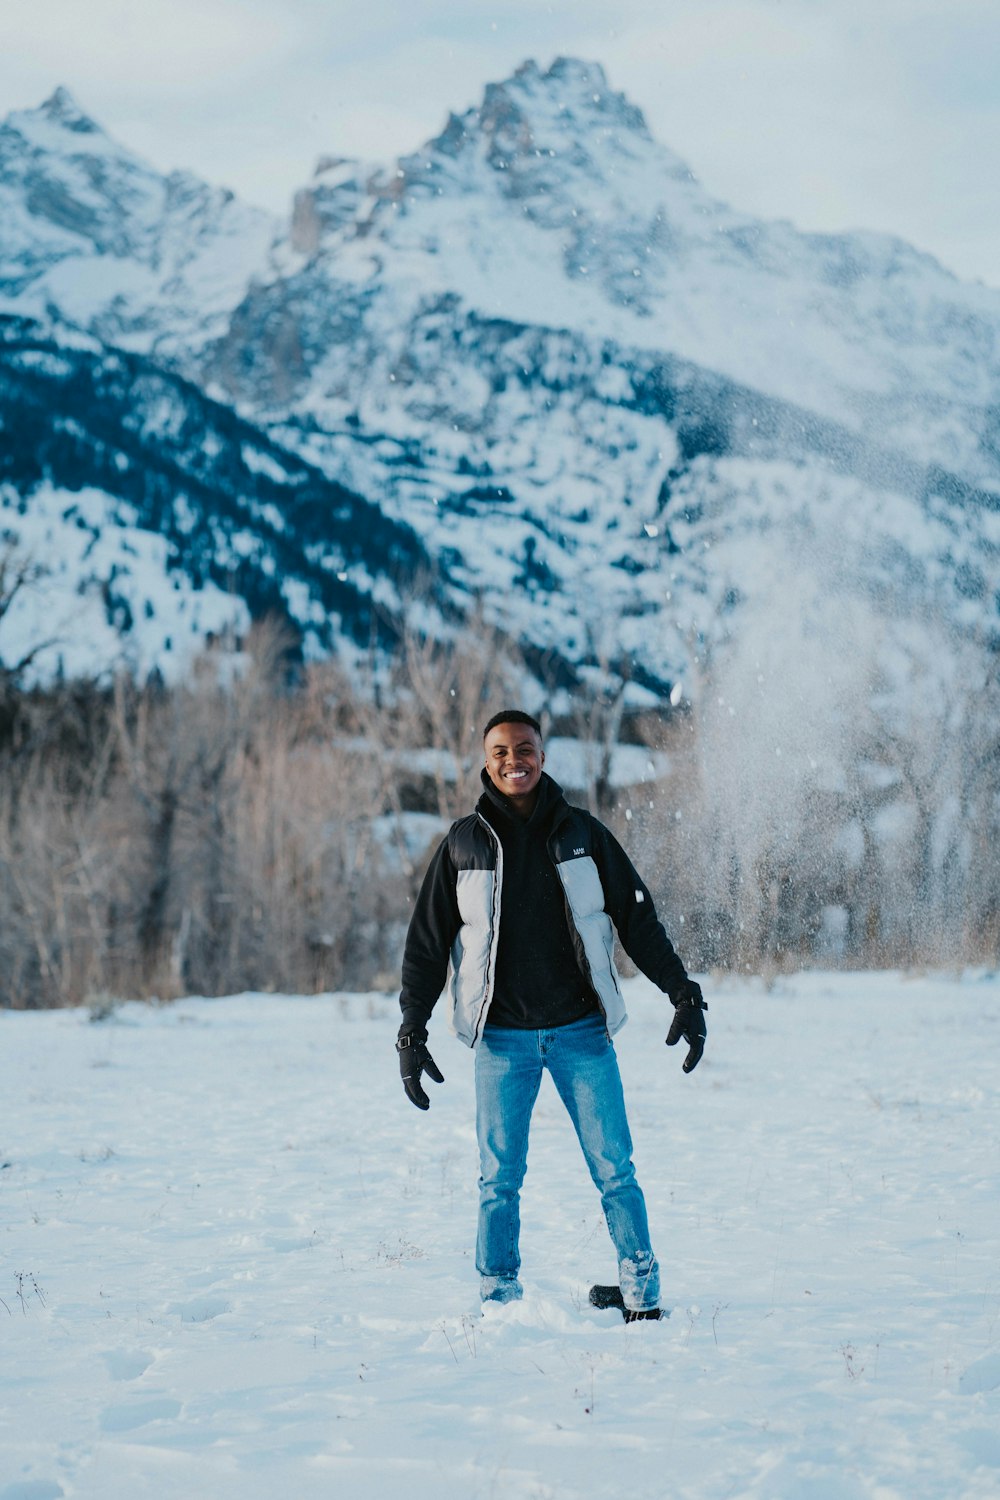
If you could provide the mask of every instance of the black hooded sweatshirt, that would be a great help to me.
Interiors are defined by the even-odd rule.
[[[554,816],[564,802],[557,784],[544,774],[540,781],[535,806],[528,820],[521,819],[483,771],[484,795],[478,807],[499,837],[503,850],[503,889],[493,997],[488,1018],[490,1025],[529,1029],[558,1027],[600,1011],[596,996],[578,966],[562,885],[546,847]]]

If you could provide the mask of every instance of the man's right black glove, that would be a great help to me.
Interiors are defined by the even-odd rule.
[[[707,1028],[704,1013],[707,1008],[698,982],[687,979],[674,1000],[675,1014],[666,1038],[666,1046],[675,1046],[683,1036],[689,1045],[689,1050],[682,1066],[685,1073],[689,1073],[696,1067],[702,1056],[707,1035]]]
[[[437,1083],[444,1083],[444,1078],[427,1049],[425,1037],[416,1032],[401,1032],[396,1043],[401,1075],[407,1096],[416,1107],[427,1111],[430,1102],[421,1085],[421,1076],[424,1071]]]

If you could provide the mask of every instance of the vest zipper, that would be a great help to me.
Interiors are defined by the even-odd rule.
[[[496,848],[496,862],[494,887],[490,917],[491,923],[490,944],[488,956],[483,998],[473,1035],[473,1047],[478,1043],[492,996],[495,977],[495,967],[498,948],[500,911],[503,873],[503,860],[502,845],[499,836],[486,819],[477,810],[476,815],[487,830],[494,841]]]

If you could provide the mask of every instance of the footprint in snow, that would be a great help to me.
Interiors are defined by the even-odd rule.
[[[168,1306],[167,1312],[180,1317],[184,1322],[203,1323],[230,1312],[231,1308],[230,1303],[220,1298],[207,1297],[184,1303],[173,1303]]]
[[[104,1357],[111,1379],[118,1381],[130,1381],[139,1379],[151,1366],[155,1356],[145,1351],[139,1350],[131,1351],[117,1350],[105,1353]]]
[[[992,1390],[1000,1387],[1000,1353],[992,1352],[973,1362],[961,1375],[958,1382],[960,1391],[964,1394],[975,1394]]]
[[[101,1430],[107,1433],[130,1432],[154,1422],[176,1418],[181,1413],[181,1402],[166,1398],[157,1398],[132,1404],[108,1407],[101,1416]],[[6,1500],[1,1495],[0,1500]]]

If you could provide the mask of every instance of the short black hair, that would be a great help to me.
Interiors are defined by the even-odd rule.
[[[508,723],[514,723],[523,724],[533,729],[541,742],[542,736],[541,725],[534,717],[522,710],[516,709],[503,709],[491,717],[484,728],[483,735],[484,740],[492,729],[501,724]]]

